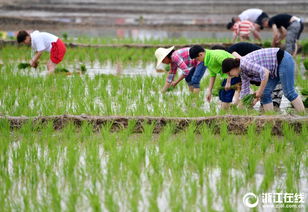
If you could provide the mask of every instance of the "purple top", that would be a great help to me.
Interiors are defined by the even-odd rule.
[[[241,72],[240,74],[242,82],[240,97],[241,99],[246,95],[250,93],[250,81],[255,81],[259,82],[265,79],[265,69],[269,70],[269,75],[273,78],[277,76],[278,63],[277,58],[277,53],[279,49],[280,48],[268,48],[264,49],[261,49],[248,54],[240,59],[240,66]]]

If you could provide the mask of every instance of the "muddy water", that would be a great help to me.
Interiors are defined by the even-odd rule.
[[[108,62],[103,65],[98,62],[94,62],[93,64],[86,64],[87,70],[85,74],[93,78],[97,75],[102,75],[102,74],[119,76],[123,75],[125,76],[129,76],[133,77],[138,75],[147,76],[155,76],[153,77],[162,76],[166,76],[167,72],[163,71],[164,67],[160,66],[162,72],[157,72],[155,68],[155,63],[150,63],[145,66],[141,64],[132,66],[126,66],[119,64],[115,64],[115,65],[110,62]],[[40,76],[44,76],[48,75],[48,71],[42,67],[38,70],[32,69],[22,71],[18,70],[18,74],[30,75],[35,77]],[[280,110],[283,114],[287,114],[291,106],[290,102],[283,96],[281,101]],[[210,111],[212,106],[207,102],[205,101],[202,107],[205,111]],[[220,103],[219,97],[213,97],[212,102],[216,105]],[[260,111],[260,101],[254,107],[255,110]],[[67,69],[73,72],[79,71],[75,70],[73,66],[68,66]],[[179,95],[184,94],[179,91],[174,91],[174,94]],[[206,72],[204,77],[208,76],[208,72]],[[188,89],[183,91],[188,93]],[[160,86],[163,87],[163,84]],[[299,88],[296,89],[299,90]],[[216,109],[219,110],[219,108]],[[204,98],[205,100],[205,95]],[[98,104],[99,107],[99,103]]]
[[[208,186],[214,195],[213,210],[223,211],[223,203],[222,199],[224,194],[217,190],[219,183],[222,177],[221,168],[212,167],[203,169],[204,176],[197,173],[191,175],[190,170],[184,171],[181,181],[182,186],[191,180],[198,180],[203,177],[205,182],[207,176],[209,184],[204,183],[200,191],[196,194],[198,199],[201,198],[203,207],[207,205]],[[256,167],[256,172],[250,184],[246,185],[242,185],[237,192],[234,188],[229,200],[233,204],[232,208],[235,208],[239,211],[246,211],[247,209],[243,204],[242,199],[245,194],[253,191],[253,187],[260,188],[265,175],[263,166],[261,164]],[[140,211],[146,211],[149,207],[149,201],[151,182],[147,173],[150,166],[149,156],[153,153],[147,149],[145,152],[145,165],[143,170],[140,174],[140,191],[142,199],[139,204]],[[171,176],[169,171],[161,174],[163,175],[162,189],[157,199],[158,208],[162,211],[170,211],[170,189],[173,182],[169,180]],[[69,192],[65,189],[65,185],[70,184],[67,180],[64,173],[67,157],[67,146],[59,150],[58,163],[53,169],[59,178],[58,183],[59,191],[64,192]],[[9,176],[14,176],[14,165],[13,161],[14,151],[18,151],[21,146],[21,142],[17,140],[12,142],[8,149],[8,172]],[[299,193],[307,194],[308,189],[307,173],[303,164],[300,164],[300,175],[298,181]],[[106,176],[107,174],[109,159],[108,155],[101,145],[98,150],[100,161],[101,176]],[[286,173],[281,173],[280,175],[276,175],[274,183],[269,189],[269,193],[277,191],[285,190]],[[75,169],[82,170],[87,170],[86,151],[80,150]],[[49,185],[45,177],[38,178],[37,197],[38,199],[42,198],[46,191],[43,189]],[[241,180],[245,179],[245,174],[241,169],[229,169],[230,179],[235,180]],[[38,159],[45,160],[50,153],[48,149],[36,144],[35,148],[38,154]],[[78,208],[86,209],[90,207],[89,202],[85,194],[79,198],[78,204]],[[24,179],[12,181],[11,189],[17,189],[26,185]],[[107,188],[101,183],[97,183],[96,186],[100,196],[104,197]],[[128,206],[128,198],[122,197],[120,204],[121,211],[126,211]],[[93,186],[93,182],[89,180],[85,180],[81,186],[84,186],[83,190],[91,189]],[[257,208],[261,211],[277,211],[273,208],[263,209],[261,203]],[[23,202],[22,195],[13,196],[15,202]],[[105,209],[104,201],[101,201],[101,207]],[[62,208],[67,208],[64,203]],[[67,201],[66,198],[61,201]],[[102,181],[106,180],[103,177]],[[119,194],[120,198],[123,195]],[[183,187],[183,194],[185,192]]]

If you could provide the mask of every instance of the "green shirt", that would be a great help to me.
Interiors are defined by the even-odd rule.
[[[206,49],[205,52],[204,64],[207,68],[211,77],[216,77],[217,74],[220,74],[223,78],[227,78],[228,76],[227,74],[223,73],[222,72],[222,63],[224,59],[229,58],[235,58],[233,55],[226,51],[222,50],[212,50]]]

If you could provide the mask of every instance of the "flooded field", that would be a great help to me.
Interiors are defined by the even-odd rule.
[[[260,135],[255,134],[253,126],[250,127],[248,135],[240,136],[223,134],[219,136],[212,133],[210,129],[203,127],[200,135],[194,135],[195,126],[189,126],[185,132],[174,135],[172,125],[166,127],[162,133],[153,135],[151,131],[151,126],[144,126],[144,133],[137,135],[131,133],[130,128],[114,133],[110,133],[107,125],[98,133],[92,133],[91,125],[83,125],[81,129],[69,126],[59,132],[54,131],[49,122],[38,131],[27,125],[11,133],[6,123],[1,120],[0,137],[2,144],[0,148],[0,167],[2,171],[0,189],[1,210],[34,210],[38,209],[67,210],[124,211],[134,210],[139,211],[189,211],[193,210],[198,211],[226,211],[231,210],[246,211],[247,207],[243,203],[243,196],[248,192],[253,192],[261,198],[262,192],[292,192],[302,194],[307,194],[307,154],[302,136],[307,136],[307,130],[300,134],[295,134],[291,129],[285,128],[286,137],[272,137],[266,128]],[[269,204],[260,205],[254,209],[261,211],[275,211],[279,204]],[[290,204],[288,206],[296,206],[298,211],[304,211],[305,204]],[[255,142],[250,139],[257,136],[261,139]],[[225,131],[225,125],[220,130]]]
[[[266,113],[260,111],[260,102],[252,108],[232,107],[228,110],[222,110],[217,95],[210,104],[204,99],[209,82],[209,75],[207,70],[201,82],[201,92],[197,95],[190,93],[184,80],[172,90],[162,94],[161,89],[165,83],[168,67],[162,66],[156,71],[154,54],[156,47],[111,47],[95,48],[95,45],[114,44],[124,44],[183,45],[231,42],[232,33],[224,29],[230,17],[251,6],[251,2],[243,1],[231,4],[228,8],[225,1],[184,1],[180,0],[162,1],[125,1],[117,0],[104,2],[93,0],[83,3],[73,0],[63,2],[59,0],[49,0],[26,4],[14,4],[0,5],[0,27],[2,38],[15,40],[15,32],[20,29],[48,31],[55,34],[68,43],[89,44],[93,47],[68,47],[64,60],[57,66],[70,71],[50,74],[45,70],[49,54],[42,55],[38,68],[18,69],[18,63],[28,63],[33,53],[26,46],[4,45],[0,47],[0,211],[242,211],[301,211],[306,211],[308,202],[308,158],[307,152],[308,125],[306,113],[297,115],[287,99],[283,97],[280,110]],[[268,7],[268,1],[261,0],[253,5],[266,9],[271,15],[286,8],[304,18],[308,18],[305,1],[294,0],[283,4],[277,0],[273,0],[272,7]],[[88,117],[144,117],[161,118],[160,131],[155,131],[156,122],[138,122],[134,119],[118,123],[116,131],[112,128],[115,121],[89,120],[66,122],[57,115]],[[308,89],[307,74],[303,64],[308,55],[300,54],[295,58],[296,64],[296,90],[301,96],[303,90]],[[212,121],[202,125],[195,122],[176,122],[181,117],[187,118],[214,117]],[[271,39],[272,33],[267,29],[261,32],[263,43]],[[28,120],[19,126],[17,122],[10,122],[9,117]],[[286,118],[283,122],[272,119],[273,115]],[[307,43],[307,26],[301,38]],[[284,195],[283,201],[276,201],[275,196]],[[232,125],[240,129],[240,133],[232,130]],[[35,117],[41,117],[43,122],[35,122]],[[249,194],[254,193],[254,198],[245,198]],[[291,122],[299,117],[302,122]],[[227,116],[232,120],[232,124],[226,121]],[[167,122],[165,118],[173,118],[172,122]],[[257,88],[251,86],[251,93]],[[266,120],[260,122],[256,117]],[[251,210],[250,205],[257,202]],[[217,79],[215,86],[220,87]]]

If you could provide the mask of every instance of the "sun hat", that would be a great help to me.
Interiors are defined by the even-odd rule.
[[[155,51],[155,55],[157,59],[157,63],[156,67],[157,67],[161,64],[164,59],[174,48],[174,46],[173,46],[169,48],[159,48]]]

